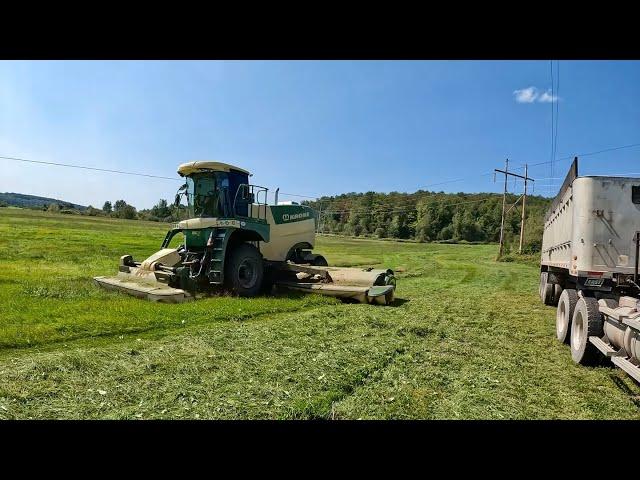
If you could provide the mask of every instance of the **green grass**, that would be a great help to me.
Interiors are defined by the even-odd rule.
[[[180,305],[157,304],[98,289],[91,284],[91,276],[115,274],[119,255],[130,253],[139,260],[158,249],[168,226],[153,223],[58,215],[15,209],[0,209],[0,418],[496,418],[640,418],[640,388],[621,371],[610,367],[586,368],[573,364],[567,347],[554,340],[555,309],[542,305],[537,296],[538,271],[535,265],[493,261],[498,246],[427,244],[319,237],[316,251],[323,253],[332,265],[386,266],[398,270],[397,303],[387,307],[342,303],[324,296],[287,295],[242,299],[218,296]]]

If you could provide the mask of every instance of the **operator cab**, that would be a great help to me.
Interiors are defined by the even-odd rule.
[[[251,174],[245,170],[225,163],[206,161],[197,161],[181,164],[178,168],[178,174],[186,178],[186,182],[177,192],[175,201],[178,206],[182,195],[186,196],[189,214],[190,218],[199,217],[212,217],[216,218],[247,217],[249,213],[249,205],[255,201],[253,190],[249,184],[248,178]]]

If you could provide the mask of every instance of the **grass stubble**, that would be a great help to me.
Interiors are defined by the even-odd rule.
[[[542,305],[537,296],[538,271],[536,265],[494,261],[496,246],[428,244],[320,237],[315,250],[324,254],[331,265],[389,267],[398,271],[397,303],[386,307],[342,303],[329,297],[286,293],[243,300],[220,295],[181,305],[156,304],[96,288],[90,277],[115,273],[120,255],[129,253],[139,260],[156,251],[168,227],[157,223],[59,215],[7,208],[0,210],[0,418],[141,419],[161,418],[244,419],[640,419],[640,388],[620,370],[608,366],[585,368],[573,364],[567,347],[555,341],[555,309]]]

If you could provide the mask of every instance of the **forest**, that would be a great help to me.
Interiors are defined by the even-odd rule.
[[[385,193],[368,192],[364,193],[349,193],[333,197],[322,197],[317,200],[301,202],[321,212],[318,230],[323,233],[381,238],[409,239],[424,242],[462,242],[485,243],[499,241],[503,198],[501,194],[487,193],[469,194],[419,191],[411,194],[397,192]],[[551,203],[551,199],[539,196],[527,196],[525,230],[523,253],[533,253],[540,250],[545,213]],[[505,237],[508,251],[519,240],[521,217],[521,200],[515,207],[509,208],[519,199],[519,195],[507,194],[506,204]]]

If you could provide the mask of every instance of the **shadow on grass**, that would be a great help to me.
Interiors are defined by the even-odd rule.
[[[623,380],[613,374],[609,375],[614,384],[624,393],[629,396],[631,401],[638,407],[640,408],[640,396],[635,393]],[[629,377],[631,381],[640,386],[633,378]],[[617,367],[612,365],[614,369]]]
[[[410,300],[409,299],[395,298],[394,301],[388,306],[394,307],[398,307],[410,302]]]

